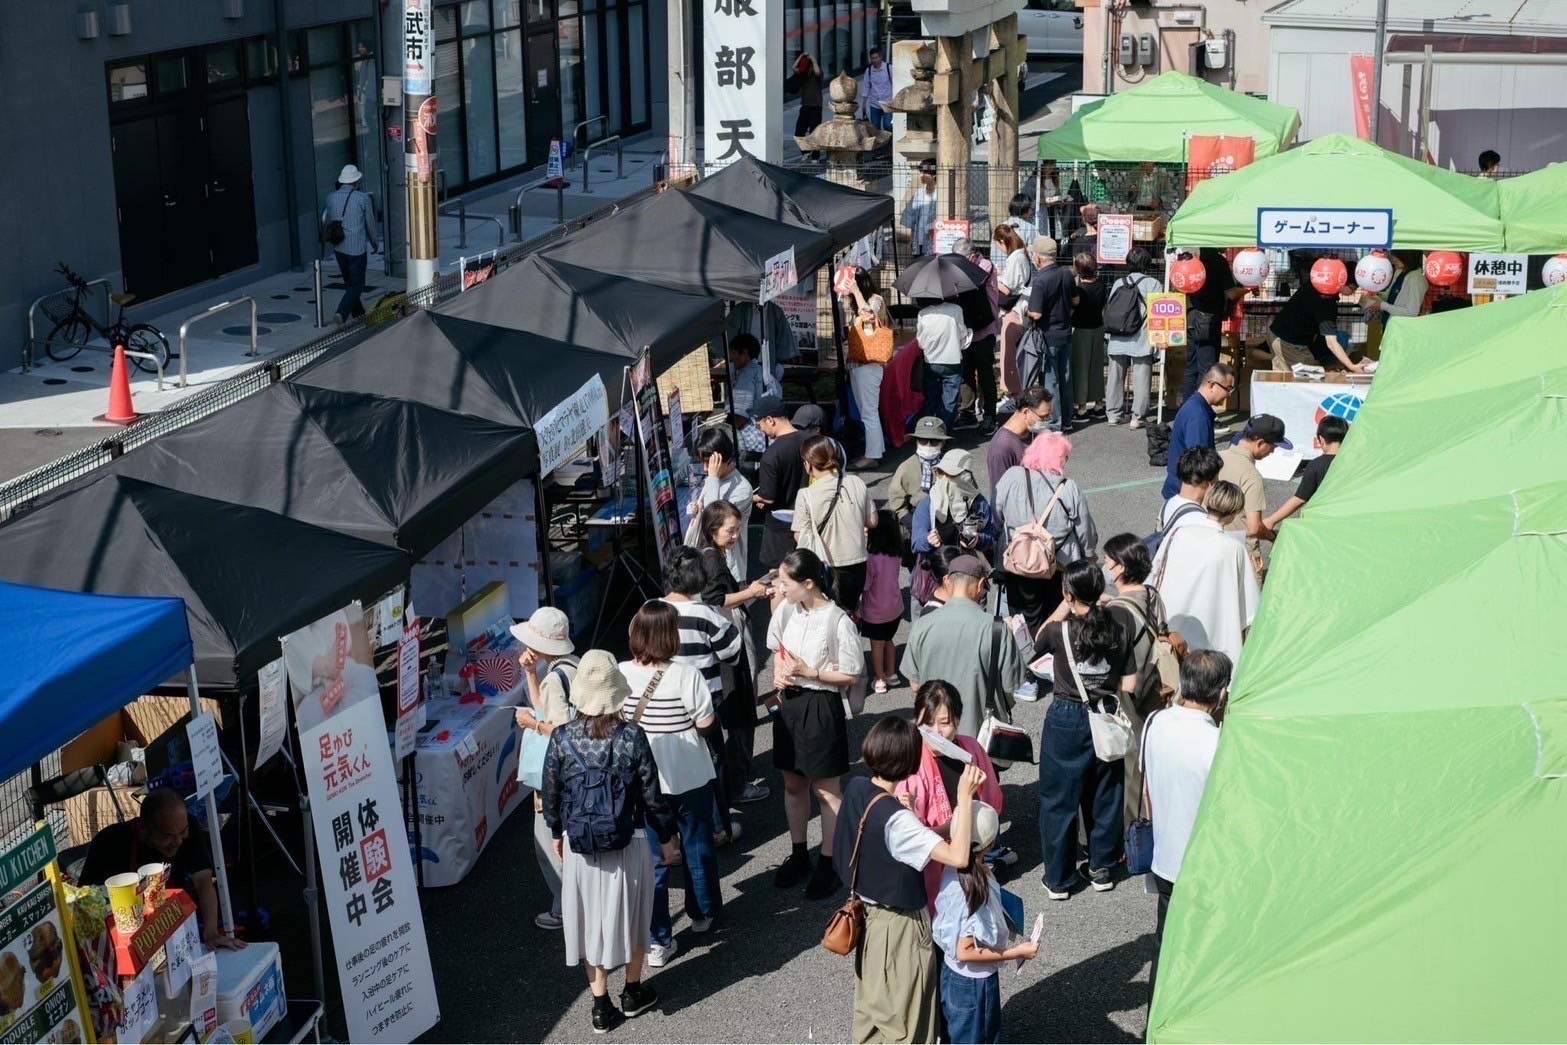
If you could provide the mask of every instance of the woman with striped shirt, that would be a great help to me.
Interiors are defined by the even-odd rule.
[[[711,696],[698,669],[674,661],[680,647],[680,617],[673,605],[657,600],[644,603],[629,626],[631,659],[619,665],[632,693],[622,709],[623,716],[639,725],[646,734],[657,766],[660,786],[674,814],[683,847],[687,915],[694,933],[709,933],[721,908],[721,886],[713,835],[715,771],[703,733],[716,727]],[[668,886],[670,867],[662,862],[656,870],[649,965],[662,967],[677,950],[669,909]]]

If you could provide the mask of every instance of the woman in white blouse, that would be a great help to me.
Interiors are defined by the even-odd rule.
[[[773,762],[785,778],[785,809],[792,842],[791,854],[775,873],[774,884],[781,889],[791,887],[810,877],[805,896],[811,900],[831,896],[842,885],[832,863],[834,829],[842,792],[840,778],[850,766],[844,693],[865,671],[860,635],[848,614],[823,594],[824,565],[814,552],[797,548],[781,561],[779,580],[783,599],[775,606],[767,637],[767,647],[775,653],[774,676],[778,705],[773,721]],[[822,847],[813,872],[806,845],[811,793],[814,789],[822,813]]]
[[[1420,315],[1428,288],[1428,282],[1423,271],[1421,256],[1418,251],[1396,250],[1390,253],[1395,275],[1384,297],[1367,295],[1365,302],[1369,311],[1381,314],[1384,320],[1393,317],[1416,317]]]

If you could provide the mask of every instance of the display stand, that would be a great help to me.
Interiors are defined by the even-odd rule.
[[[616,579],[623,571],[631,587],[616,606],[615,615],[622,613],[635,594],[641,594],[645,600],[655,598],[662,594],[662,588],[654,574],[628,550],[624,538],[626,529],[636,527],[639,545],[651,536],[646,526],[649,515],[646,502],[647,466],[642,440],[634,432],[630,438],[633,448],[633,461],[635,469],[636,512],[632,520],[625,520],[620,510],[621,498],[618,485],[614,501],[615,513],[611,520],[586,519],[584,527],[609,529],[612,550],[611,570],[606,577],[590,645],[596,648],[606,621]],[[623,369],[621,396],[622,403],[631,401],[630,367]]]

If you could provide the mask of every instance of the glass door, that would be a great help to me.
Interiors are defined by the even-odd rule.
[[[526,86],[526,132],[529,164],[534,166],[547,164],[551,139],[562,138],[561,105],[556,48],[556,34],[553,30],[530,34],[527,41]]]

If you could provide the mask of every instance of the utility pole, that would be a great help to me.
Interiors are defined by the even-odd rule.
[[[436,177],[437,160],[435,74],[435,46],[433,24],[433,0],[404,0],[403,39],[403,105],[408,257],[406,284],[409,295],[435,282],[439,253]]]
[[[697,119],[695,97],[694,29],[693,0],[669,0],[668,7],[667,45],[669,62],[669,124],[668,155],[671,168],[693,167],[696,162],[696,141]]]
[[[1379,144],[1379,130],[1382,88],[1386,47],[1387,25],[1387,0],[1378,0],[1376,16],[1373,81],[1370,118],[1370,139],[1373,144]]]

